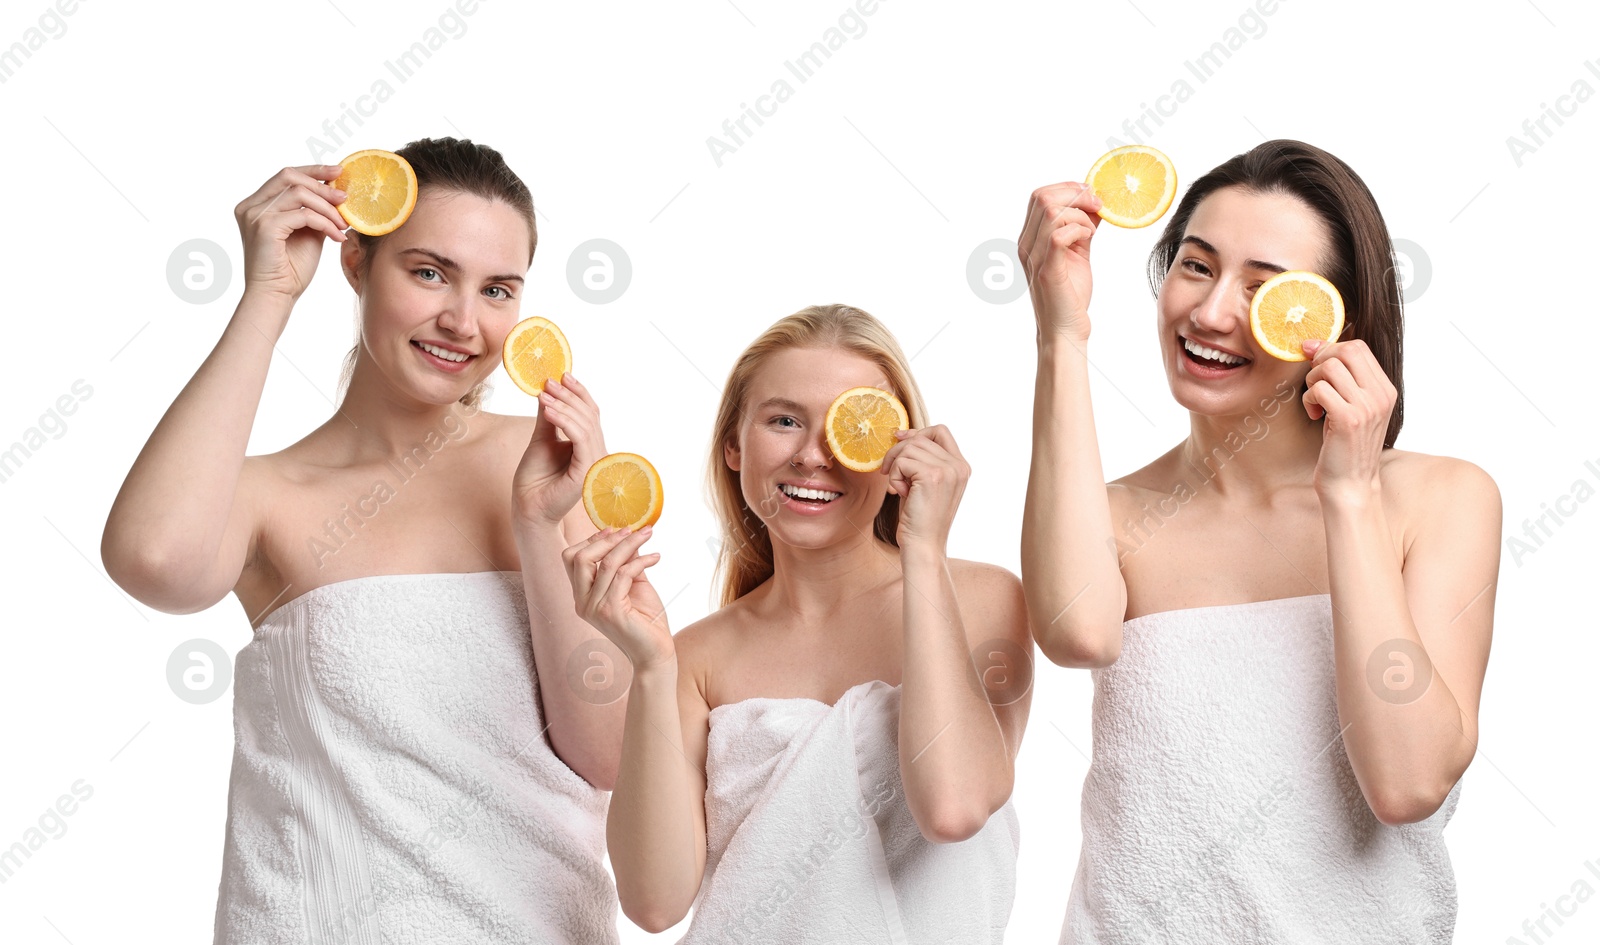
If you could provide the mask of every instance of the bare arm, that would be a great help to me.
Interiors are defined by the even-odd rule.
[[[1028,276],[1038,327],[1038,352],[1031,460],[1022,531],[1021,568],[1032,634],[1046,656],[1058,665],[1080,667],[1107,666],[1120,654],[1122,621],[1126,612],[1127,590],[1121,573],[1090,399],[1088,354],[1089,246],[1100,218],[1093,213],[1099,201],[1080,184],[1062,183],[1034,191],[1018,250]]]
[[[132,466],[108,515],[100,552],[109,575],[135,598],[165,612],[187,613],[205,609],[224,597],[235,585],[252,549],[259,515],[247,488],[241,488],[248,438],[261,397],[273,349],[295,301],[313,276],[325,237],[343,240],[343,221],[332,204],[344,195],[311,175],[337,177],[336,168],[285,168],[234,209],[245,242],[245,292],[221,339],[166,412]]]
[[[1390,825],[1422,820],[1437,811],[1476,753],[1478,703],[1490,648],[1501,523],[1501,500],[1492,479],[1470,463],[1429,457],[1421,474],[1390,467],[1388,488],[1403,492],[1407,518],[1417,530],[1401,560],[1394,550],[1383,479],[1382,441],[1397,392],[1363,341],[1306,343],[1314,361],[1303,400],[1312,418],[1324,417],[1323,443],[1314,479],[1324,518],[1333,614],[1337,700],[1345,750],[1367,803],[1379,820]]]
[[[698,893],[705,866],[705,765],[709,709],[691,672],[680,672],[680,649],[669,630],[662,603],[642,571],[659,560],[659,555],[636,555],[651,532],[623,533],[606,529],[562,552],[578,613],[615,643],[632,664],[633,674],[626,710],[621,756],[608,817],[607,840],[621,908],[634,924],[656,933],[681,921]]]
[[[1501,509],[1498,491],[1487,475],[1471,464],[1459,463],[1429,483],[1435,497],[1403,564],[1394,557],[1384,505],[1376,494],[1364,502],[1348,498],[1324,503],[1334,620],[1337,697],[1345,749],[1370,809],[1385,824],[1411,823],[1434,814],[1470,763],[1476,752],[1478,704],[1489,654],[1498,568]]]
[[[960,596],[944,555],[911,547],[903,550],[905,645],[898,757],[907,803],[925,838],[933,842],[959,842],[977,833],[1012,794],[1016,758],[1031,701],[1032,646],[1020,581],[1004,569],[982,566],[965,570]]]

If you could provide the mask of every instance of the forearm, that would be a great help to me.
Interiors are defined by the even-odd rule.
[[[1386,822],[1409,822],[1432,814],[1469,763],[1476,747],[1464,731],[1463,712],[1445,680],[1432,668],[1409,607],[1400,563],[1392,547],[1380,495],[1375,487],[1369,496],[1323,502],[1333,611],[1338,706],[1346,753],[1373,813]]]
[[[634,677],[626,717],[624,749],[609,812],[607,828],[608,847],[622,910],[637,924],[654,932],[681,921],[699,890],[705,859],[704,838],[697,829],[695,806],[705,803],[684,751],[677,693],[678,673],[675,660],[664,666],[642,668]]]
[[[632,666],[607,638],[578,615],[572,603],[572,589],[561,558],[565,542],[559,524],[537,525],[517,522],[514,527],[520,559],[544,720],[552,748],[570,768],[595,786],[609,791],[616,780]]]
[[[109,513],[102,546],[103,559],[112,573],[150,567],[175,575],[199,571],[216,561],[235,501],[249,439],[276,343],[290,314],[292,303],[281,296],[259,296],[246,293],[214,348],[171,404],[134,462]]]
[[[1022,524],[1021,570],[1033,634],[1045,655],[1059,665],[1078,666],[1106,665],[1120,652],[1122,620],[1126,610],[1126,588],[1121,575],[1089,393],[1087,356],[1081,342],[1041,339],[1036,380],[1031,463]]]
[[[899,741],[900,770],[908,805],[926,838],[939,841],[957,841],[977,831],[1011,794],[1014,772],[1002,729],[976,675],[945,554],[919,548],[902,548],[904,644]]]

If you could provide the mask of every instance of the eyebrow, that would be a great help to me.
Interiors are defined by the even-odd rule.
[[[417,254],[425,256],[435,261],[440,267],[457,272],[461,271],[461,266],[453,260],[430,250],[419,248],[409,248],[401,251],[401,254]],[[507,281],[521,284],[525,282],[522,276],[514,274],[492,275],[487,281]]]
[[[760,412],[770,407],[779,407],[799,413],[807,413],[807,408],[803,405],[790,399],[779,397],[771,397],[761,402],[755,409]]]
[[[1254,259],[1248,259],[1244,262],[1246,267],[1277,273],[1288,271],[1287,267],[1271,262]],[[1221,255],[1210,243],[1197,236],[1188,235],[1181,239],[1180,244],[1191,244],[1215,256]]]

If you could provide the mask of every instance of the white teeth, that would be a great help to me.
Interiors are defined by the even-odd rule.
[[[1186,350],[1199,357],[1220,362],[1224,364],[1233,365],[1245,363],[1246,359],[1222,352],[1199,344],[1186,338],[1182,340]]]
[[[830,501],[840,496],[841,493],[795,487],[787,484],[781,484],[780,488],[784,493],[797,498]]]
[[[461,362],[466,360],[471,356],[463,353],[455,352],[420,341],[416,343],[424,350],[442,359],[454,362]]]

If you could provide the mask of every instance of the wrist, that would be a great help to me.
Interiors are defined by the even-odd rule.
[[[1041,330],[1036,337],[1039,360],[1041,364],[1058,363],[1065,360],[1080,361],[1086,360],[1086,350],[1089,340],[1088,333],[1077,334],[1053,330]]]
[[[1380,481],[1375,478],[1365,482],[1344,482],[1317,486],[1317,493],[1324,512],[1334,514],[1359,514],[1375,508],[1382,508],[1382,490]]]
[[[947,563],[946,542],[942,540],[909,538],[900,544],[900,548],[903,567],[943,567]]]

